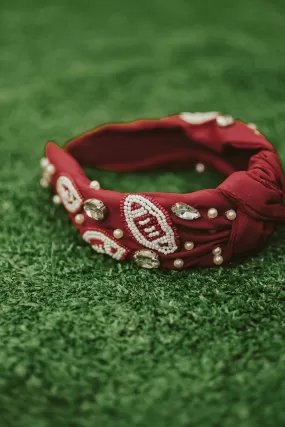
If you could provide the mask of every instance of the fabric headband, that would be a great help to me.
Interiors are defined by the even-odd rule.
[[[141,120],[124,124],[107,124],[69,141],[63,150],[51,141],[46,146],[46,157],[41,160],[43,171],[41,182],[43,187],[52,186],[56,193],[53,199],[55,203],[62,203],[82,236],[97,252],[106,254],[120,261],[134,259],[140,267],[176,269],[204,266],[220,265],[238,256],[260,250],[266,243],[276,224],[285,220],[285,210],[282,204],[284,193],[284,180],[280,160],[274,148],[253,124],[247,124],[216,112],[203,113],[183,113],[156,120]],[[228,176],[216,189],[207,189],[185,194],[155,192],[126,194],[101,188],[98,181],[89,181],[81,166],[122,171],[135,171],[166,167],[188,167],[196,164],[197,171],[202,171],[205,166],[215,169]]]

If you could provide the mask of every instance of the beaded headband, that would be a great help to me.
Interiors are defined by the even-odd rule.
[[[124,124],[107,124],[69,141],[63,150],[51,141],[46,146],[46,157],[41,160],[43,171],[41,182],[42,187],[52,186],[56,193],[52,200],[57,204],[62,203],[73,223],[78,229],[84,240],[89,243],[96,252],[106,254],[117,260],[133,260],[142,267],[176,269],[204,266],[220,265],[238,256],[260,250],[265,244],[278,222],[285,222],[285,209],[282,205],[284,193],[284,179],[279,158],[274,148],[253,124],[247,124],[216,112],[203,113],[184,113],[155,120],[141,120]],[[118,171],[135,171],[161,167],[188,167],[195,164],[197,172],[202,172],[206,166],[215,169],[228,176],[216,189],[207,189],[185,194],[152,192],[124,194],[100,188],[99,182],[89,180],[80,165]]]

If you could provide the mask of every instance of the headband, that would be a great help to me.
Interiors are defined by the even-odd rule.
[[[106,124],[69,141],[63,150],[53,142],[46,144],[46,156],[40,161],[44,172],[40,183],[44,187],[52,186],[56,193],[52,200],[57,204],[62,203],[70,218],[84,239],[97,252],[106,254],[117,260],[133,260],[142,267],[153,268],[181,269],[196,266],[213,266],[228,262],[233,258],[259,250],[264,246],[278,222],[285,222],[285,209],[282,205],[284,193],[284,179],[279,157],[274,148],[253,124],[247,124],[216,112],[203,113],[184,113],[155,120],[141,120],[124,124]],[[81,167],[92,167],[125,172],[164,168],[194,167],[201,173],[205,167],[215,169],[228,177],[215,189],[206,189],[186,194],[154,192],[125,194],[101,188],[99,181],[90,181]]]

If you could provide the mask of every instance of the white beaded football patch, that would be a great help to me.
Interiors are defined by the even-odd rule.
[[[88,242],[97,253],[106,254],[117,260],[123,260],[126,256],[129,251],[124,246],[113,240],[111,236],[101,230],[95,229],[91,229],[93,230],[88,230],[84,232],[82,236],[84,240]]]
[[[219,114],[218,112],[193,112],[195,113],[188,112],[184,112],[179,115],[181,119],[191,124],[196,125],[205,123],[212,120],[216,119]]]
[[[78,211],[81,207],[83,201],[78,191],[70,178],[67,178],[69,177],[61,175],[57,180],[56,186],[56,190],[61,199],[62,202],[65,207],[69,212],[74,213]]]
[[[121,212],[130,235],[139,243],[143,246],[157,251],[164,254],[169,254],[175,252],[177,249],[178,235],[172,223],[168,212],[154,200],[146,196],[134,194],[130,194],[123,199],[121,205]]]

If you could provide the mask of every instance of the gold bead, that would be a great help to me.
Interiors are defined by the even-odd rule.
[[[208,217],[211,219],[216,218],[218,214],[218,213],[217,209],[213,208],[210,208],[208,211]]]

